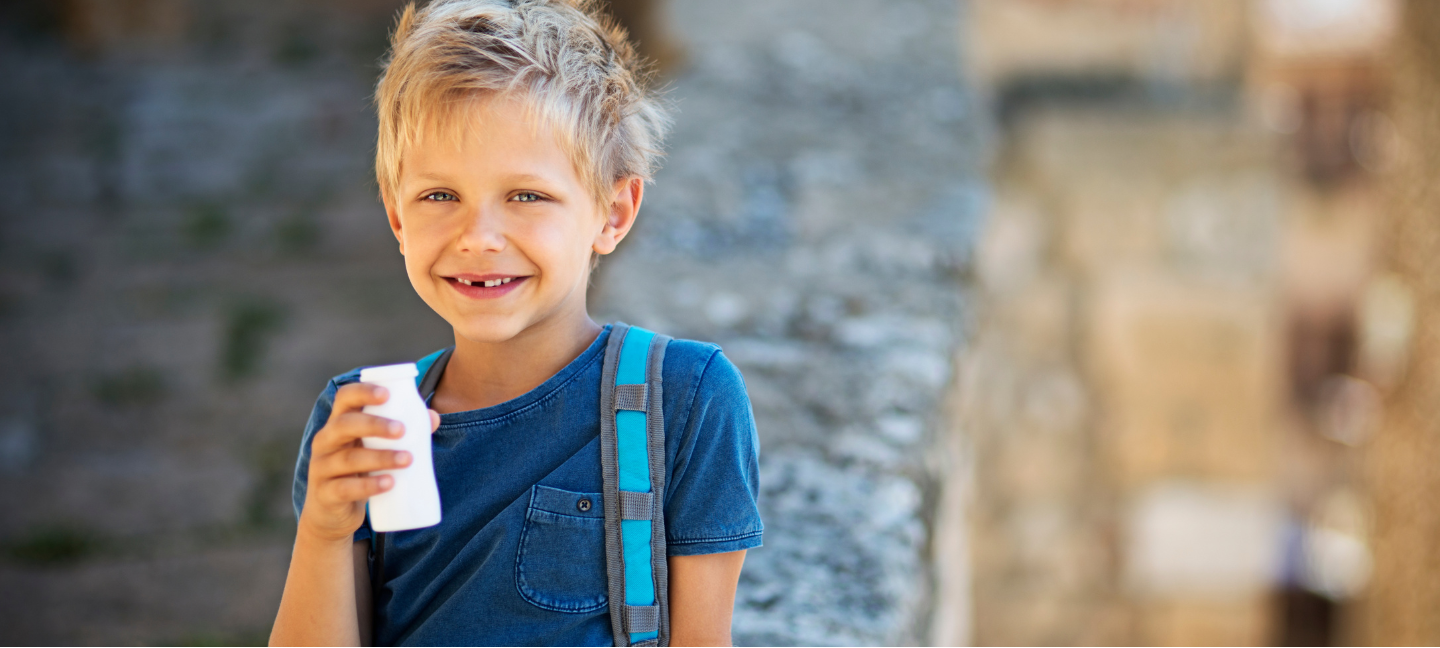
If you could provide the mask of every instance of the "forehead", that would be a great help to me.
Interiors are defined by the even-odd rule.
[[[492,95],[488,94],[459,99],[420,124],[413,142],[401,152],[401,183],[423,179],[506,175],[510,176],[524,175],[556,182],[579,185],[581,180],[555,129],[539,123],[531,106],[524,100],[511,95]]]

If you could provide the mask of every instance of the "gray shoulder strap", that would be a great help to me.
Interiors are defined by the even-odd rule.
[[[662,374],[665,351],[670,338],[618,322],[611,329],[603,363],[601,387],[601,444],[607,580],[612,630],[616,646],[665,646],[669,643],[668,577],[664,511],[666,464]]]
[[[454,350],[453,345],[423,358],[416,362],[419,376],[417,380],[417,389],[423,401],[428,405],[437,388],[442,375]]]

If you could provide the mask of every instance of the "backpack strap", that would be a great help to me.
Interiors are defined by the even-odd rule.
[[[442,374],[454,350],[453,346],[432,353],[417,361],[417,388],[423,401],[428,405],[435,392]],[[373,532],[371,540],[371,563],[370,578],[372,590],[372,606],[379,606],[384,584],[384,558],[387,537],[385,532]]]
[[[601,446],[608,600],[615,646],[667,646],[669,640],[668,577],[665,527],[663,514],[666,468],[661,370],[669,337],[618,322],[613,325],[605,352],[601,385]]]
[[[423,401],[428,405],[436,390],[441,377],[454,350],[453,346],[433,353],[417,361],[417,376],[416,380],[417,388]]]

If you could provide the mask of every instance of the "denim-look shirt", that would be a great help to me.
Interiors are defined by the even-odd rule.
[[[439,526],[387,534],[382,587],[375,602],[374,639],[378,645],[613,645],[606,585],[599,434],[600,384],[603,355],[610,330],[608,326],[584,352],[555,375],[525,395],[489,408],[444,414],[432,442],[443,517]],[[664,508],[669,556],[685,556],[735,551],[760,546],[763,528],[758,509],[758,442],[750,405],[739,370],[714,345],[678,339],[668,346],[662,371],[667,468]],[[358,368],[332,379],[317,401],[304,434],[292,489],[297,517],[305,499],[311,441],[328,420],[338,386],[358,381]],[[368,521],[355,534],[356,541],[371,539]]]

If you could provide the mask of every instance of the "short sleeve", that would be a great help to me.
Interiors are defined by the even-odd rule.
[[[665,508],[668,554],[672,556],[702,555],[754,548],[762,544],[763,526],[758,509],[758,439],[752,410],[742,377],[737,368],[714,346],[704,361],[703,369],[685,386],[690,395],[688,411],[680,418],[681,432],[667,487]],[[667,394],[676,386],[666,383]],[[667,366],[672,357],[667,353]]]
[[[292,487],[292,502],[298,523],[306,497],[308,485],[308,469],[314,437],[324,426],[328,420],[332,411],[335,397],[340,385],[354,380],[344,380],[347,374],[332,379],[318,397],[303,434],[296,465]],[[355,541],[368,540],[372,535],[367,517],[355,534]]]

